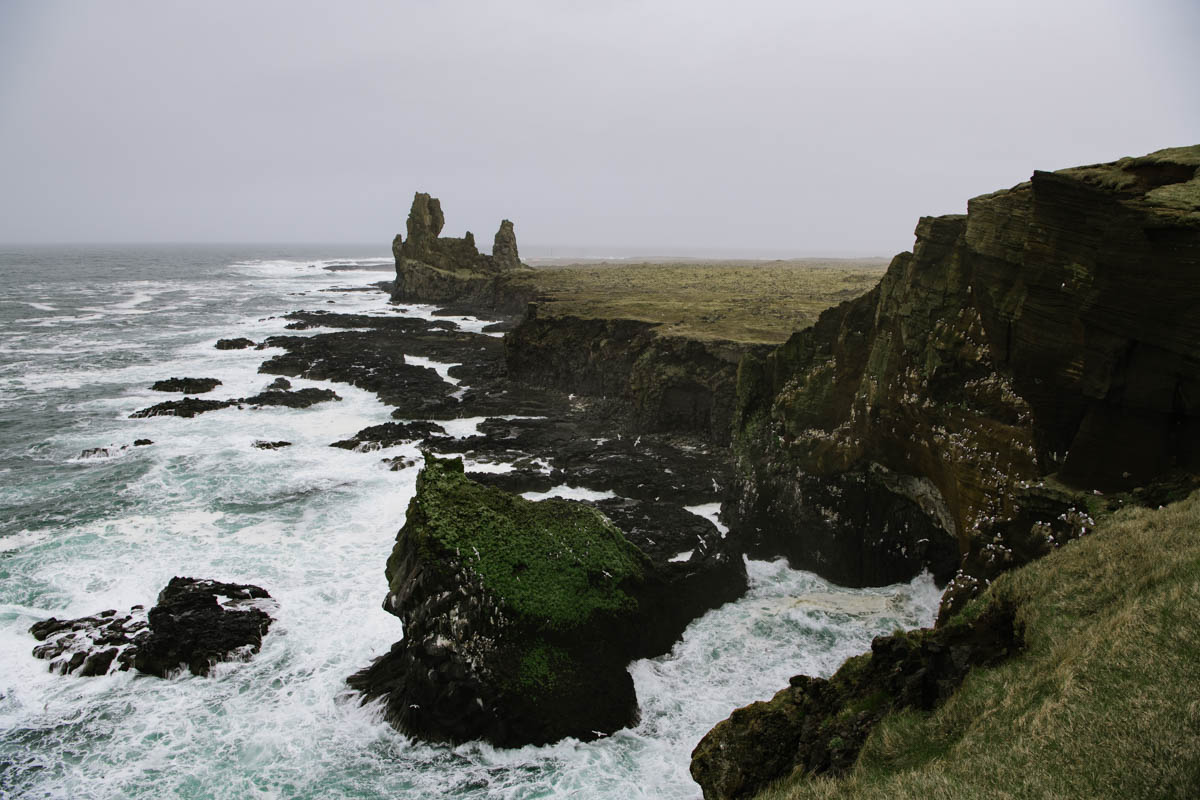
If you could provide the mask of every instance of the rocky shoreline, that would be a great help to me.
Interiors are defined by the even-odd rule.
[[[746,591],[743,556],[778,557],[844,585],[875,587],[929,571],[946,591],[936,629],[885,636],[827,680],[798,676],[773,699],[737,710],[697,746],[691,768],[707,799],[749,797],[783,775],[845,772],[882,716],[900,709],[929,709],[948,698],[972,667],[994,664],[1023,647],[1013,608],[992,602],[986,589],[997,577],[1090,532],[1097,514],[1126,503],[1152,505],[1200,486],[1200,287],[1200,146],[1052,173],[970,202],[968,214],[921,219],[913,252],[897,255],[876,289],[827,311],[780,346],[659,335],[650,321],[543,315],[532,272],[520,263],[512,223],[501,223],[491,256],[480,255],[471,237],[444,239],[440,202],[418,193],[403,236],[393,242],[397,273],[390,302],[444,304],[498,321],[490,333],[468,333],[450,322],[298,310],[287,327],[316,334],[270,337],[260,347],[282,348],[259,368],[282,381],[251,397],[223,400],[184,397],[134,414],[188,416],[219,408],[338,400],[332,390],[291,389],[287,377],[350,383],[392,407],[393,422],[368,427],[330,446],[363,452],[419,441],[427,462],[387,567],[384,608],[402,620],[404,635],[387,654],[348,679],[364,700],[382,699],[390,722],[408,734],[435,741],[483,739],[504,747],[600,736],[637,720],[637,701],[625,667],[631,659],[667,652],[690,620]],[[54,651],[65,670],[97,675],[131,661],[120,648],[139,634],[132,616],[107,613],[43,632],[97,628],[97,639],[126,637],[109,658]],[[538,504],[518,496],[565,485],[599,494],[602,500]],[[172,378],[161,391],[210,391],[220,380]],[[726,531],[685,507],[721,502]],[[477,417],[476,434],[451,438],[444,424]],[[459,460],[512,469],[471,472]],[[241,338],[216,343],[222,349],[255,345]]]

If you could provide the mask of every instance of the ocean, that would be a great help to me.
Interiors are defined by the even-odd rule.
[[[330,387],[343,399],[306,408],[225,409],[190,418],[129,419],[130,412],[176,397],[148,389],[153,381],[173,377],[218,377],[214,399],[254,395],[274,379],[256,370],[275,350],[215,350],[217,338],[320,333],[285,331],[283,314],[300,309],[393,316],[399,313],[372,284],[390,278],[387,247],[156,246],[0,247],[0,796],[52,798],[699,798],[688,772],[690,751],[706,732],[738,706],[772,696],[793,674],[830,675],[845,658],[867,649],[873,636],[932,623],[940,594],[928,576],[886,588],[847,590],[777,562],[749,561],[749,594],[694,621],[670,654],[630,664],[641,707],[641,723],[600,740],[503,750],[475,742],[455,747],[414,742],[389,727],[377,706],[362,706],[344,680],[402,636],[400,621],[383,611],[384,565],[411,498],[418,467],[391,472],[383,457],[418,454],[415,444],[367,453],[331,448],[330,443],[388,419],[390,410],[371,394],[347,385],[294,378],[294,387]],[[261,652],[248,661],[222,664],[208,677],[155,678],[126,672],[91,678],[56,675],[33,655],[32,623],[148,604],[175,574],[261,585],[279,604]],[[433,307],[407,305],[405,314],[432,318]],[[280,450],[256,449],[256,440],[293,442]],[[461,328],[478,331],[486,322],[454,316]],[[465,436],[478,420],[461,420],[450,431]]]

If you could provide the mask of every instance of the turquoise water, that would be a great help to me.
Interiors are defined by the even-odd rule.
[[[245,396],[270,382],[256,367],[274,351],[216,351],[215,339],[242,335],[257,341],[284,330],[279,315],[301,308],[393,315],[381,293],[330,291],[369,285],[390,276],[370,268],[390,262],[383,248],[180,247],[0,248],[0,795],[13,797],[374,798],[699,797],[687,773],[689,751],[708,729],[740,704],[769,696],[796,673],[827,674],[880,633],[931,622],[938,593],[927,578],[887,589],[846,591],[778,563],[749,562],[752,587],[747,597],[696,620],[670,655],[630,665],[642,707],[642,723],[600,741],[505,751],[478,744],[437,748],[405,739],[344,691],[344,679],[401,637],[399,621],[382,611],[383,566],[413,490],[415,469],[392,472],[379,459],[409,451],[354,453],[326,446],[390,415],[372,395],[341,384],[296,380],[295,385],[333,388],[344,400],[303,409],[223,410],[191,418],[128,419],[129,413],[167,397],[146,387],[171,376],[216,377],[225,382],[208,397]],[[68,617],[150,602],[174,574],[260,584],[278,601],[277,620],[258,655],[249,662],[222,665],[211,678],[156,679],[123,673],[93,679],[53,675],[31,653],[30,623],[49,616]],[[252,448],[255,439],[292,441],[294,446],[275,451]],[[109,457],[81,458],[83,449],[109,447]],[[336,272],[321,268],[334,262],[367,268]],[[153,446],[120,449],[141,437]]]

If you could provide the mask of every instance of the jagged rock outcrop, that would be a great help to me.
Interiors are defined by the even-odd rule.
[[[998,570],[1039,554],[1028,528],[1077,514],[1076,524],[1042,537],[1041,552],[1054,545],[1048,540],[1087,528],[1086,510],[1078,493],[1041,492],[1039,479],[1053,472],[1067,490],[1134,487],[1173,469],[1200,470],[1200,241],[1200,148],[1191,146],[1103,165],[1035,174],[1030,182],[970,201],[968,215],[921,219],[914,251],[896,256],[876,291],[823,313],[817,323],[765,357],[749,356],[740,367],[734,430],[736,486],[727,512],[736,535],[744,537],[752,553],[787,555],[791,562],[848,584],[882,583],[907,577],[925,564],[945,579],[959,553],[977,574],[962,573],[948,596],[958,604]],[[1031,507],[1048,516],[1013,526]]]
[[[404,638],[386,655],[349,680],[367,699],[384,697],[388,719],[402,731],[424,739],[456,742],[481,738],[500,746],[548,743],[569,736],[588,740],[636,722],[637,702],[626,666],[631,659],[659,653],[670,647],[691,617],[682,620],[681,608],[694,616],[727,591],[731,580],[712,586],[716,553],[676,562],[653,559],[629,541],[606,516],[586,504],[552,499],[536,503],[468,480],[460,461],[428,457],[387,567],[389,590],[383,607],[404,622]],[[723,563],[742,565],[737,556]]]
[[[1022,645],[1022,634],[1014,620],[1015,609],[1011,604],[996,602],[977,609],[977,615],[957,617],[953,623],[935,630],[924,629],[875,638],[870,652],[850,659],[828,680],[797,675],[770,700],[741,708],[711,730],[692,752],[691,775],[701,786],[705,800],[737,800],[752,797],[777,780],[799,770],[810,775],[845,773],[852,767],[869,733],[886,713],[902,709],[929,710],[949,696],[961,683],[972,667],[992,665],[1015,653]]]
[[[51,618],[32,625],[30,631],[40,643],[33,651],[34,656],[50,661],[51,672],[91,676],[132,669],[164,678],[184,666],[194,675],[207,675],[216,663],[257,653],[272,621],[266,609],[271,606],[270,596],[262,587],[175,576],[159,594],[156,605],[147,612],[141,604],[122,615],[110,609],[91,616],[67,620]]]
[[[414,197],[407,223],[407,239],[397,233],[392,245],[396,266],[396,277],[392,297],[396,301],[442,304],[453,304],[458,308],[512,314],[520,312],[533,296],[532,284],[524,279],[528,270],[520,263],[513,223],[504,219],[495,235],[492,255],[479,254],[473,235],[469,231],[461,238],[440,236],[445,220],[439,200],[419,191]]]

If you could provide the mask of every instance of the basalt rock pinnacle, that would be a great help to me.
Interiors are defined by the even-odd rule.
[[[440,236],[446,222],[440,201],[426,193],[417,192],[414,197],[406,225],[407,239],[397,233],[392,246],[396,264],[396,278],[393,299],[399,301],[454,305],[466,309],[514,313],[522,311],[533,295],[529,285],[521,279],[526,270],[520,262],[513,223],[503,219],[494,239],[492,256],[478,252],[473,233],[468,231],[462,238]]]

